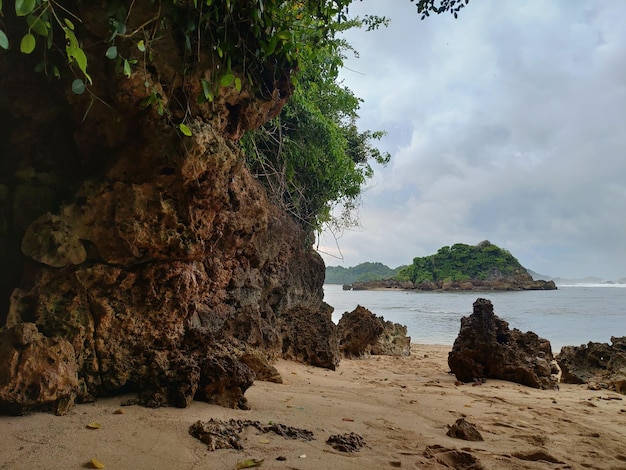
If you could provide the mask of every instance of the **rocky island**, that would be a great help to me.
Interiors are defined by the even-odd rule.
[[[448,291],[488,291],[553,290],[557,288],[554,281],[535,280],[511,253],[487,241],[484,241],[475,246],[458,243],[450,247],[446,246],[439,249],[436,254],[414,258],[413,263],[400,269],[394,278],[352,282],[344,285],[344,290],[365,290],[388,289],[433,291],[437,290]]]

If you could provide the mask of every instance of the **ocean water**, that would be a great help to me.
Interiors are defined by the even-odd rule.
[[[324,284],[325,302],[334,307],[333,322],[337,323],[344,312],[351,311],[359,304],[387,320],[406,325],[412,343],[452,345],[459,331],[461,317],[472,314],[472,306],[477,297],[491,300],[496,315],[509,323],[509,327],[525,331],[532,331],[541,337],[549,340],[555,353],[567,345],[579,346],[590,341],[609,343],[611,336],[626,336],[626,284],[606,285],[560,285],[556,291],[492,292],[419,292],[397,291],[343,291],[341,285]]]

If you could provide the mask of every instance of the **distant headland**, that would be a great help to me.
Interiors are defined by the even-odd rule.
[[[440,248],[436,254],[414,258],[412,264],[391,269],[380,263],[364,263],[353,268],[333,267],[326,267],[326,283],[343,284],[345,290],[386,290],[391,289],[433,291],[439,290],[448,291],[482,291],[553,290],[558,289],[553,280],[535,280],[511,253],[487,241],[484,241],[475,246],[460,243]]]

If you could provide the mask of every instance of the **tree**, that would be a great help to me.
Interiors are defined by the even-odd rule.
[[[449,247],[445,246],[439,249],[436,254],[424,257],[418,257],[414,259],[412,264],[400,270],[396,279],[403,280],[408,280],[418,284],[424,281],[441,282],[446,280],[455,281],[461,281],[473,279],[490,280],[503,276],[512,276],[527,272],[514,257],[506,250],[500,248],[486,240],[474,246],[459,243]]]
[[[364,182],[374,173],[370,161],[385,165],[390,157],[371,145],[372,139],[382,138],[383,132],[359,131],[356,122],[360,101],[349,89],[337,81],[338,70],[342,63],[343,54],[351,48],[342,39],[334,39],[327,42],[325,47],[319,48],[300,69],[299,85],[279,116],[256,130],[249,132],[244,139],[244,146],[249,164],[253,172],[265,183],[274,199],[305,226],[317,229],[332,219],[332,210],[335,205],[343,205],[347,217],[354,208]],[[368,18],[343,23],[340,30],[383,22],[381,18]],[[346,218],[339,223],[348,223]]]
[[[316,228],[330,221],[333,207],[341,204],[345,210],[339,224],[350,225],[363,183],[373,174],[371,162],[385,163],[390,159],[371,144],[384,133],[358,130],[356,123],[359,100],[351,91],[337,82],[337,73],[349,45],[336,37],[337,33],[351,27],[374,29],[385,23],[385,18],[371,17],[348,21],[346,13],[353,0],[289,1],[261,0],[245,2],[202,0],[183,0],[127,3],[116,0],[106,1],[110,35],[105,45],[93,43],[87,17],[82,17],[80,3],[39,0],[16,0],[0,4],[0,17],[16,15],[20,19],[11,30],[0,21],[0,48],[9,49],[12,41],[25,55],[38,55],[37,69],[51,77],[72,74],[71,89],[76,94],[90,93],[91,98],[85,114],[99,95],[90,89],[93,82],[89,65],[91,51],[101,51],[126,78],[138,73],[143,75],[145,87],[143,106],[152,106],[184,135],[191,135],[189,124],[195,114],[208,114],[207,108],[225,89],[232,88],[239,93],[245,85],[260,95],[271,94],[278,84],[282,94],[294,95],[281,116],[265,124],[262,129],[247,137],[244,143],[252,170],[263,180],[277,200],[305,225]],[[163,46],[163,32],[170,28],[184,57],[174,84],[150,72]],[[422,20],[432,13],[450,12],[455,15],[469,0],[420,0],[415,3]],[[242,137],[239,129],[229,129],[234,138]],[[130,21],[133,14],[142,21]],[[210,73],[198,74],[203,67]]]

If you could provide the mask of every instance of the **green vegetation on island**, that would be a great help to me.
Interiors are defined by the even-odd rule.
[[[325,283],[330,284],[350,284],[354,282],[366,282],[376,280],[392,278],[396,277],[399,272],[404,266],[393,269],[379,262],[365,262],[353,267],[345,268],[341,266],[326,266],[326,272]]]
[[[511,253],[487,241],[483,241],[476,246],[472,246],[460,243],[440,248],[436,254],[414,258],[412,264],[400,270],[395,279],[401,281],[410,281],[416,284],[426,281],[436,282],[445,281],[492,280],[514,276],[527,275],[527,271]]]
[[[484,241],[475,246],[466,245],[461,243],[440,248],[436,254],[414,258],[412,264],[400,267],[393,270],[380,263],[363,263],[353,268],[326,267],[326,283],[342,283],[345,289],[363,290],[374,289],[462,290],[549,290],[557,289],[553,281],[534,280],[528,272],[511,253],[488,242]]]

